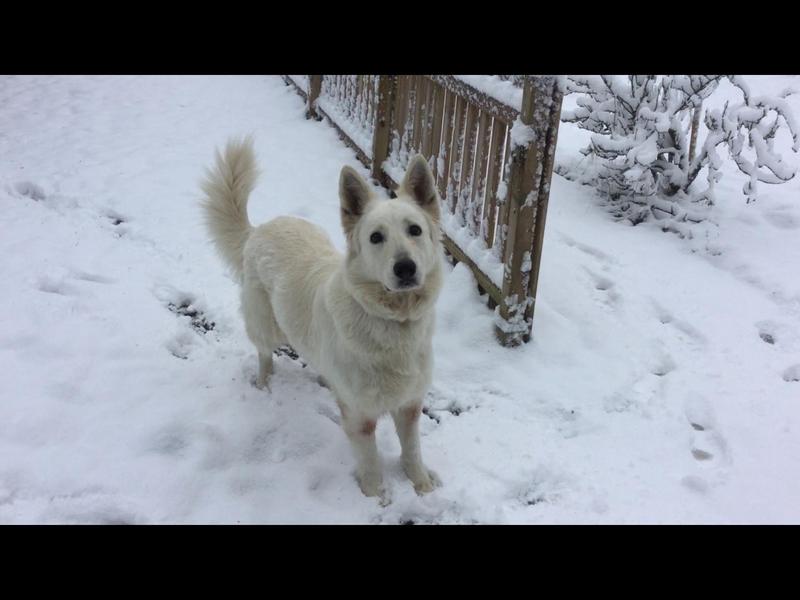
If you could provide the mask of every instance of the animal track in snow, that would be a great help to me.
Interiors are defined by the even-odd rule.
[[[109,284],[114,283],[114,280],[101,275],[73,269],[65,269],[60,267],[49,273],[45,273],[38,278],[36,286],[40,291],[47,293],[65,296],[78,296],[85,295],[86,288],[81,288],[69,282],[72,281],[95,284]]]
[[[594,284],[595,289],[605,293],[604,301],[610,305],[614,305],[618,303],[621,297],[615,289],[615,283],[610,279],[596,273],[589,268],[583,267],[583,268],[590,276]]]
[[[47,293],[65,296],[76,295],[78,290],[68,284],[62,276],[62,278],[48,275],[44,275],[39,278],[36,286],[38,290]]]
[[[129,218],[110,208],[104,208],[100,214],[101,218],[108,222],[112,226],[112,230],[115,237],[120,238],[130,233]]]
[[[578,250],[588,255],[602,263],[606,263],[610,264],[616,262],[612,257],[601,250],[592,246],[587,245],[577,241],[565,234],[558,232],[558,234],[562,240],[567,246],[576,248]]]
[[[75,270],[76,271],[71,271],[71,276],[72,278],[92,283],[105,284],[113,284],[116,280],[110,278],[103,275],[91,273],[88,272]]]
[[[187,332],[181,332],[165,343],[165,347],[171,354],[177,358],[184,360],[188,359],[191,349],[196,343],[194,336]]]
[[[793,325],[779,321],[767,320],[762,320],[754,324],[760,338],[763,342],[772,346],[784,352],[794,353],[800,350],[800,335]]]
[[[554,471],[545,467],[537,467],[529,476],[528,480],[518,487],[517,499],[526,506],[535,506],[542,503],[555,503],[559,501],[563,494],[572,487],[572,483],[566,474]]]
[[[665,325],[669,325],[675,329],[689,337],[693,341],[700,344],[705,344],[707,340],[701,332],[688,322],[680,319],[676,319],[671,312],[659,304],[654,299],[650,298],[651,303],[660,322]]]
[[[678,367],[670,355],[664,353],[660,358],[655,366],[653,367],[652,374],[657,376],[662,377],[668,374],[673,371]]]
[[[45,200],[47,196],[41,187],[34,183],[27,181],[20,181],[13,185],[14,191],[19,195],[30,198],[36,201]]]
[[[785,369],[782,375],[783,380],[787,382],[800,382],[800,364],[795,364]]]
[[[691,428],[691,454],[699,464],[709,467],[715,467],[729,462],[729,454],[727,442],[717,428],[712,407],[705,398],[692,394],[686,401],[684,409],[686,417]]]
[[[800,216],[796,211],[795,206],[784,204],[762,213],[764,218],[768,223],[777,228],[790,230],[800,228]]]

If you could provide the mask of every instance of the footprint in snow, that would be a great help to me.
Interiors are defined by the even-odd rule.
[[[45,200],[47,196],[42,188],[36,184],[28,181],[21,181],[14,184],[13,189],[18,195],[30,198],[31,199],[37,201]]]
[[[800,382],[800,364],[795,364],[785,369],[782,375],[783,380],[787,382]]]
[[[687,398],[684,408],[684,413],[691,428],[691,435],[690,452],[699,467],[706,469],[714,469],[729,464],[731,459],[727,441],[718,428],[712,405],[704,397],[693,394]],[[695,475],[690,475],[683,478],[681,483],[693,491],[703,493],[707,491],[709,486],[705,478]]]

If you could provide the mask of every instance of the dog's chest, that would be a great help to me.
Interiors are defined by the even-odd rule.
[[[367,351],[348,356],[348,352],[340,354],[340,367],[346,389],[345,393],[364,408],[371,411],[382,412],[392,410],[411,401],[421,399],[430,385],[432,369],[432,352],[429,332],[427,326],[420,331],[413,332],[411,336],[397,335],[365,346]]]

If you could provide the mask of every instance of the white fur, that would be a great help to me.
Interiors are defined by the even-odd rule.
[[[247,218],[247,198],[254,185],[257,172],[251,138],[240,142],[230,141],[203,185],[207,226],[222,257],[241,278],[242,307],[247,334],[260,353],[257,387],[265,387],[272,372],[272,352],[287,342],[320,373],[335,396],[342,412],[342,423],[356,453],[358,482],[364,494],[388,501],[374,435],[376,419],[387,412],[392,414],[401,444],[403,468],[419,494],[431,491],[439,482],[436,475],[425,467],[421,458],[418,425],[423,398],[431,381],[434,308],[442,277],[438,198],[429,168],[421,156],[413,159],[395,200],[376,199],[370,186],[349,166],[342,170],[339,188],[343,225],[347,238],[347,256],[339,254],[322,229],[300,218],[280,217],[253,229]],[[393,270],[396,262],[404,258],[413,260],[417,267],[416,281],[404,288]],[[374,232],[380,232],[384,240],[377,244],[369,241]],[[412,235],[411,224],[421,228],[421,235]]]

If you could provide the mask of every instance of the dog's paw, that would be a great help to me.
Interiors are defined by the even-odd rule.
[[[441,478],[433,471],[423,466],[415,468],[405,468],[405,472],[413,484],[415,491],[418,495],[423,495],[431,492],[442,485]]]
[[[257,376],[251,381],[255,388],[260,389],[258,390],[266,391],[271,393],[271,389],[268,377],[263,379]]]
[[[357,474],[357,479],[360,488],[363,494],[368,497],[378,497],[381,506],[386,506],[391,503],[391,497],[388,489],[384,486],[382,476],[378,473]]]

